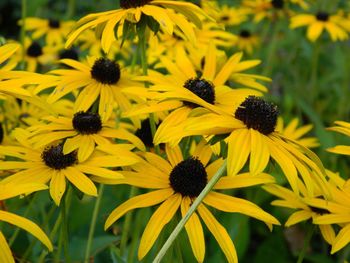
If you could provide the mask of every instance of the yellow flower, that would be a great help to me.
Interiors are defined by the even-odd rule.
[[[309,132],[313,127],[313,125],[311,124],[306,125],[299,127],[298,128],[299,120],[298,118],[291,119],[293,120],[288,123],[288,125],[284,126],[284,123],[283,118],[279,117],[277,123],[276,128],[275,130],[280,133],[284,136],[291,139],[296,141],[301,145],[305,147],[311,148],[318,147],[319,143],[317,138],[313,137],[302,138],[305,134]]]
[[[107,167],[115,167],[126,166],[137,163],[139,158],[130,151],[134,146],[124,144],[101,146],[88,159],[83,162],[79,162],[75,151],[63,155],[63,146],[60,144],[38,149],[33,148],[28,139],[28,134],[25,130],[15,129],[15,136],[20,146],[0,146],[1,153],[6,156],[11,157],[15,157],[16,161],[8,161],[6,160],[0,161],[0,170],[9,170],[18,169],[19,171],[9,176],[2,181],[5,183],[12,183],[16,184],[25,183],[36,183],[45,184],[50,182],[50,194],[56,204],[59,205],[66,188],[66,179],[86,195],[97,196],[97,191],[95,185],[86,174],[113,179],[119,179],[124,177],[118,172],[107,169]]]
[[[126,23],[139,23],[143,19],[152,19],[148,21],[155,21],[163,31],[171,35],[174,31],[174,27],[179,28],[186,38],[192,42],[195,42],[195,37],[193,29],[193,24],[200,28],[201,22],[200,16],[207,16],[200,7],[188,2],[165,0],[121,0],[120,2],[121,8],[119,9],[100,13],[90,14],[80,19],[77,23],[74,30],[69,36],[65,47],[71,46],[74,41],[81,33],[87,29],[97,27],[101,33],[101,43],[103,49],[107,54],[112,44],[116,39],[114,32],[116,28]]]
[[[224,160],[220,159],[210,163],[212,153],[209,146],[203,141],[197,145],[192,155],[188,158],[184,159],[179,147],[172,148],[165,146],[168,161],[152,153],[142,154],[145,160],[132,167],[134,171],[123,172],[125,178],[120,182],[139,187],[157,189],[151,192],[134,197],[125,202],[112,211],[105,223],[105,229],[109,228],[112,224],[129,211],[137,208],[153,206],[161,203],[150,219],[142,235],[138,252],[138,256],[140,260],[148,253],[165,225],[173,218],[179,208],[183,217],[193,202],[222,164]],[[238,262],[235,247],[229,235],[225,229],[215,218],[207,207],[208,206],[227,212],[241,213],[258,219],[269,225],[279,223],[275,218],[256,205],[246,200],[234,197],[214,191],[206,196],[196,212],[191,216],[185,227],[194,255],[198,262],[203,262],[205,253],[205,243],[203,230],[199,216],[218,242],[226,257],[229,262]],[[246,173],[233,176],[227,176],[221,177],[213,189],[234,189],[273,182],[274,180],[270,175],[264,174],[253,176]]]
[[[52,143],[56,143],[61,140],[66,139],[63,145],[63,154],[68,154],[76,150],[77,152],[78,161],[82,162],[88,159],[93,154],[96,146],[105,144],[110,145],[113,143],[112,139],[117,139],[129,141],[141,150],[145,151],[145,147],[140,139],[128,131],[126,124],[120,123],[118,128],[115,128],[115,120],[103,121],[98,113],[88,112],[79,112],[66,117],[58,117],[46,116],[41,119],[46,122],[32,126],[28,129],[31,133],[29,140],[33,145],[34,148],[41,148]]]
[[[60,61],[71,68],[67,69],[59,69],[51,71],[48,75],[48,80],[52,79],[51,81],[47,81],[38,86],[34,91],[37,93],[50,87],[55,87],[55,89],[48,98],[48,103],[52,103],[75,90],[81,90],[76,98],[74,108],[74,112],[87,111],[95,102],[99,97],[99,103],[98,112],[103,122],[109,119],[116,104],[123,112],[131,108],[131,99],[137,99],[135,95],[131,96],[126,93],[128,86],[137,86],[138,83],[131,80],[132,76],[128,72],[127,68],[121,68],[117,62],[106,58],[94,58],[90,57],[86,64],[69,59],[64,59]],[[139,127],[139,121],[136,117],[132,119],[135,126]]]
[[[71,30],[75,22],[73,21],[62,21],[54,19],[44,19],[33,17],[29,17],[25,19],[25,27],[27,31],[33,31],[31,35],[33,39],[38,39],[45,36],[45,41],[48,46],[61,46],[64,42],[68,34]],[[21,24],[24,22],[20,22]]]
[[[290,26],[292,29],[304,26],[308,26],[307,33],[307,37],[310,41],[314,42],[319,38],[323,31],[327,31],[331,37],[332,41],[343,40],[348,39],[348,34],[343,24],[349,24],[349,20],[341,16],[336,14],[333,15],[326,12],[321,11],[315,14],[302,14],[296,15],[291,18],[291,22]]]
[[[248,161],[250,174],[258,174],[264,171],[269,162],[270,158],[273,158],[281,168],[293,190],[298,194],[299,188],[297,179],[299,174],[306,184],[307,190],[313,193],[314,189],[314,184],[311,180],[309,174],[314,172],[319,187],[327,194],[324,184],[325,178],[325,171],[321,162],[316,155],[307,148],[301,145],[296,141],[287,137],[275,130],[277,122],[278,112],[277,106],[267,102],[261,98],[253,96],[248,96],[240,105],[234,113],[224,114],[210,113],[188,118],[177,127],[173,127],[167,137],[162,138],[163,140],[157,142],[170,142],[175,145],[182,137],[193,135],[222,135],[226,137],[225,141],[228,145],[228,175],[236,175]]]
[[[53,247],[50,240],[37,224],[25,218],[9,212],[8,211],[0,210],[0,221],[12,224],[25,230],[34,236],[38,239],[47,247],[49,251],[53,251]],[[32,183],[24,183],[16,184],[0,182],[0,200],[4,200],[20,195],[47,189],[47,186],[42,184]],[[15,263],[15,259],[13,257],[9,246],[2,232],[0,230],[0,261],[6,263]]]
[[[278,17],[284,17],[289,15],[289,11],[286,5],[288,1],[284,0],[243,0],[242,5],[243,7],[247,8],[250,12],[250,13],[254,15],[254,22],[259,22],[266,18],[269,19],[275,19]]]
[[[234,43],[238,48],[240,50],[245,51],[249,54],[252,54],[255,49],[259,46],[260,42],[260,40],[258,36],[251,33],[250,31],[246,30],[241,30],[235,42]]]
[[[350,123],[342,121],[335,121],[336,126],[328,128],[326,129],[328,130],[335,131],[350,137]],[[344,145],[340,145],[330,148],[328,148],[327,151],[334,153],[348,155],[350,155],[350,146]]]

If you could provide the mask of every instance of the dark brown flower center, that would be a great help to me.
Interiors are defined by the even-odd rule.
[[[329,20],[329,14],[325,12],[319,12],[316,14],[316,18],[318,21],[322,21],[325,22]]]
[[[271,3],[274,8],[278,9],[282,9],[284,6],[284,0],[272,0]]]
[[[78,60],[79,58],[77,50],[74,48],[70,48],[72,49],[66,49],[62,50],[59,54],[59,58],[62,59],[69,59]]]
[[[75,130],[82,134],[86,135],[91,134],[95,134],[99,132],[102,128],[102,122],[99,114],[98,113],[86,112],[79,112],[74,115],[72,122],[72,124]]]
[[[35,42],[31,42],[33,43],[27,48],[27,55],[31,57],[38,57],[43,54],[42,49],[42,48],[39,43]]]
[[[45,164],[49,167],[56,170],[60,170],[73,165],[77,162],[77,155],[75,151],[68,154],[63,154],[63,146],[60,144],[55,146],[51,146],[45,149],[42,153],[41,157]]]
[[[245,100],[237,109],[235,113],[235,117],[245,123],[247,127],[257,130],[263,134],[267,135],[275,131],[275,127],[277,122],[278,112],[277,106],[271,103],[265,101],[261,98],[254,96],[248,96]]]
[[[214,86],[211,82],[201,78],[196,77],[188,80],[185,82],[184,87],[205,101],[211,104],[215,104],[215,93]],[[194,103],[185,101],[184,104],[192,108],[198,107],[198,105]]]
[[[251,33],[247,30],[241,30],[239,35],[241,36],[239,37],[245,38],[249,38],[251,35]]]
[[[120,0],[120,7],[124,9],[134,8],[146,5],[147,4],[153,0]]]
[[[180,193],[182,196],[197,197],[205,187],[207,183],[207,173],[204,166],[201,161],[194,157],[191,157],[177,164],[173,169],[170,174],[170,184],[173,189],[176,193]]]
[[[119,64],[106,58],[100,58],[95,61],[93,66],[91,70],[91,74],[92,78],[99,82],[103,84],[115,84],[119,81],[120,77],[120,68]]]
[[[60,21],[55,19],[49,19],[49,27],[55,29],[59,28],[60,26]]]

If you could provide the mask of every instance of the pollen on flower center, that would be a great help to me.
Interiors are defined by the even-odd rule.
[[[86,112],[77,112],[79,113],[75,113],[72,122],[73,128],[80,133],[85,135],[98,133],[102,128],[102,124],[100,116],[98,113]]]
[[[329,14],[325,12],[319,12],[316,14],[316,18],[318,21],[322,21],[324,22],[328,21],[329,17]]]
[[[254,96],[249,96],[240,105],[237,109],[235,113],[235,118],[236,118],[244,122],[247,127],[257,130],[263,134],[267,135],[273,132],[275,128],[277,122],[278,112],[277,106],[271,103],[265,101],[261,98]]]
[[[120,68],[119,64],[106,58],[100,58],[95,61],[93,67],[92,65],[91,74],[92,78],[99,82],[103,84],[115,84],[119,81],[120,77]]]
[[[48,23],[50,28],[56,29],[60,27],[60,21],[55,19],[49,19]]]
[[[56,170],[60,170],[73,165],[77,162],[77,155],[75,151],[65,155],[63,153],[63,147],[60,143],[59,145],[49,147],[45,149],[42,153],[41,157],[45,164],[49,167]]]
[[[170,184],[174,191],[181,194],[182,196],[197,197],[200,193],[205,187],[207,183],[207,174],[205,168],[201,162],[201,161],[193,157],[191,157],[185,160],[184,160],[176,165],[173,169],[170,174]]]
[[[27,49],[27,55],[31,57],[38,57],[43,54],[42,49],[42,48],[39,43],[35,42],[33,42]]]
[[[204,79],[200,78],[196,77],[198,78],[193,78],[186,81],[184,85],[185,89],[186,88],[199,97],[205,101],[211,104],[215,104],[215,94],[214,85],[210,82]],[[198,106],[197,104],[190,102],[186,102],[185,100],[184,104],[190,107],[194,108]]]
[[[272,0],[271,3],[274,8],[278,9],[282,9],[284,6],[284,0]]]
[[[120,0],[120,7],[124,9],[134,8],[146,5],[147,4],[153,0]]]
[[[247,30],[241,30],[239,35],[241,36],[239,37],[245,38],[249,38],[251,35],[251,33]]]

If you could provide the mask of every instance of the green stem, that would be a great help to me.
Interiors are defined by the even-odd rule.
[[[312,237],[315,229],[317,227],[314,225],[310,225],[306,236],[304,240],[304,244],[302,250],[299,255],[297,262],[298,263],[302,263],[304,259],[305,255],[310,243]]]
[[[98,196],[96,200],[91,221],[88,237],[85,256],[84,262],[86,263],[90,262],[90,254],[92,243],[93,238],[96,225],[97,218],[99,211],[102,197],[104,189],[104,185],[102,184],[101,183],[99,190]]]
[[[22,6],[21,11],[21,20],[22,22],[20,34],[20,39],[22,47],[22,56],[20,65],[20,69],[22,69],[23,70],[25,66],[25,56],[26,52],[25,45],[26,25],[26,21],[25,23],[26,18],[27,6],[27,2],[26,0],[22,0],[21,3]]]
[[[311,99],[311,103],[314,103],[316,99],[317,93],[318,95],[317,88],[317,77],[319,60],[320,48],[320,44],[317,40],[316,42],[313,51],[311,63],[311,72],[310,85]]]
[[[71,262],[69,252],[69,246],[68,229],[67,210],[67,199],[66,197],[64,201],[63,199],[61,210],[62,216],[62,224],[61,226],[63,245],[65,260],[67,263]]]
[[[139,43],[141,54],[141,61],[143,73],[144,76],[148,75],[148,68],[146,50],[146,46],[147,40],[146,42],[145,32],[139,32]],[[151,113],[149,117],[150,126],[153,139],[156,132],[156,128],[155,119],[154,113]],[[160,154],[160,149],[159,145],[154,145],[155,151],[159,156]],[[145,86],[147,87],[150,85],[146,82],[145,81]]]
[[[154,260],[153,263],[157,263],[161,261],[165,254],[177,237],[189,219],[196,210],[199,205],[200,205],[202,201],[211,190],[226,170],[227,164],[227,158],[222,165],[211,179],[206,186],[195,200],[188,211],[183,218],[182,218],[165,243]]]
[[[123,228],[121,239],[120,248],[120,253],[122,257],[125,253],[130,230],[130,226],[131,226],[133,214],[131,210],[126,216],[124,223]],[[129,197],[129,199],[133,197],[137,194],[137,188],[135,187],[131,187]]]
[[[75,0],[69,0],[68,3],[67,11],[66,14],[66,18],[68,19],[72,19],[74,15],[75,11],[75,9],[76,5]]]
[[[270,39],[268,53],[267,52],[266,62],[262,75],[270,77],[271,74],[273,70],[273,61],[276,56],[276,52],[278,44],[278,36],[280,28],[280,24],[281,22],[276,21],[275,23],[274,21],[272,35]]]
[[[23,217],[27,217],[31,209],[34,202],[35,198],[37,195],[34,195],[31,199],[23,215]],[[11,247],[13,244],[19,233],[21,229],[20,228],[16,228],[15,232],[13,234],[8,242],[9,246]]]

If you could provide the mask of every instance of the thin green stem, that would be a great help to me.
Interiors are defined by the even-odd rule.
[[[313,51],[312,55],[311,66],[311,72],[310,85],[311,99],[311,103],[315,103],[313,102],[317,99],[316,97],[318,93],[317,90],[317,77],[320,51],[320,44],[317,40],[316,42]]]
[[[132,222],[132,218],[133,214],[131,210],[126,216],[123,227],[122,235],[121,237],[120,250],[121,256],[125,256],[124,255],[126,251],[126,248],[128,240],[130,227]],[[139,190],[135,187],[131,187],[129,197],[129,199],[133,197],[137,194],[137,190]]]
[[[273,24],[272,35],[269,42],[269,47],[268,52],[266,58],[266,62],[262,75],[270,77],[271,74],[273,70],[273,61],[276,56],[276,52],[278,44],[278,36],[280,29],[280,24],[282,23],[277,21]]]
[[[20,69],[24,70],[25,60],[25,53],[26,55],[25,44],[26,26],[26,22],[27,4],[27,0],[22,0],[21,3],[21,20],[22,22],[20,34],[20,39],[22,47],[22,56],[20,65]]]
[[[312,237],[315,230],[316,226],[312,224],[313,225],[310,225],[306,236],[304,240],[304,244],[302,249],[300,253],[298,258],[297,263],[302,263],[304,259],[305,255],[310,243]]]
[[[67,199],[66,197],[64,201],[63,199],[61,210],[62,216],[62,224],[61,226],[63,245],[65,260],[67,263],[71,262],[69,252],[69,246],[68,229],[67,210]]]
[[[34,195],[31,199],[23,215],[23,217],[27,217],[31,209],[34,202],[35,198],[37,195]],[[20,228],[16,228],[15,232],[13,234],[8,242],[9,246],[11,247],[13,244],[19,233],[21,229]]]
[[[154,260],[153,263],[157,263],[161,261],[161,260],[164,256],[181,231],[184,227],[184,226],[195,211],[202,201],[211,190],[226,170],[227,164],[227,158],[222,165],[211,179],[206,186],[195,200],[188,211],[185,215],[180,221],[171,234]]]
[[[99,211],[102,197],[104,189],[104,185],[102,183],[99,188],[99,192],[95,204],[91,221],[88,237],[86,249],[84,262],[87,263],[90,261],[90,255],[94,233],[96,225],[97,218]]]
[[[66,14],[66,18],[68,19],[72,19],[74,15],[75,12],[76,2],[75,0],[69,0],[68,3],[68,5]]]

